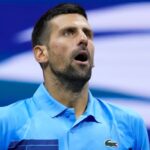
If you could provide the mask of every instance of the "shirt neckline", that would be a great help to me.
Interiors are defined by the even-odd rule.
[[[71,108],[66,107],[66,106],[59,102],[54,98],[52,96],[47,90],[44,85],[45,84],[41,84],[34,94],[33,97],[33,99],[38,108],[42,110],[47,111],[51,117],[55,117],[59,115],[65,111],[66,110]],[[88,96],[88,102],[87,107],[85,111],[82,115],[82,117],[86,118],[84,117],[92,116],[95,121],[97,122],[101,122],[102,120],[101,112],[102,110],[100,109],[98,100],[94,97],[93,96],[89,89]]]

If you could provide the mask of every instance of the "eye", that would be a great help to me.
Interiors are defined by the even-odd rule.
[[[75,34],[75,30],[71,28],[67,29],[63,32],[64,37],[65,36],[68,37],[69,36],[73,36]]]
[[[85,29],[84,32],[89,39],[93,39],[93,32],[90,30]]]

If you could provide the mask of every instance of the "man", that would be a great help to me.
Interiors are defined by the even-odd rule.
[[[145,126],[141,118],[136,114],[128,110],[111,105],[93,97],[89,90],[88,83],[92,73],[94,51],[93,38],[93,34],[84,9],[77,5],[73,4],[62,4],[53,8],[44,14],[35,25],[32,35],[32,39],[34,54],[37,61],[41,66],[43,71],[44,81],[36,91],[32,98],[23,100],[2,108],[0,108],[0,149],[5,150],[7,149],[12,150],[22,149],[47,150],[111,150],[149,150],[148,138]]]

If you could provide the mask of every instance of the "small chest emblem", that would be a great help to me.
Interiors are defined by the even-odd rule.
[[[105,146],[110,147],[118,148],[116,147],[118,147],[118,143],[110,139],[105,141]]]

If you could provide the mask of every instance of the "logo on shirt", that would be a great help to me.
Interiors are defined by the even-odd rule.
[[[116,148],[118,147],[118,143],[110,139],[105,141],[105,146],[110,147],[115,147],[113,148],[117,147]]]

